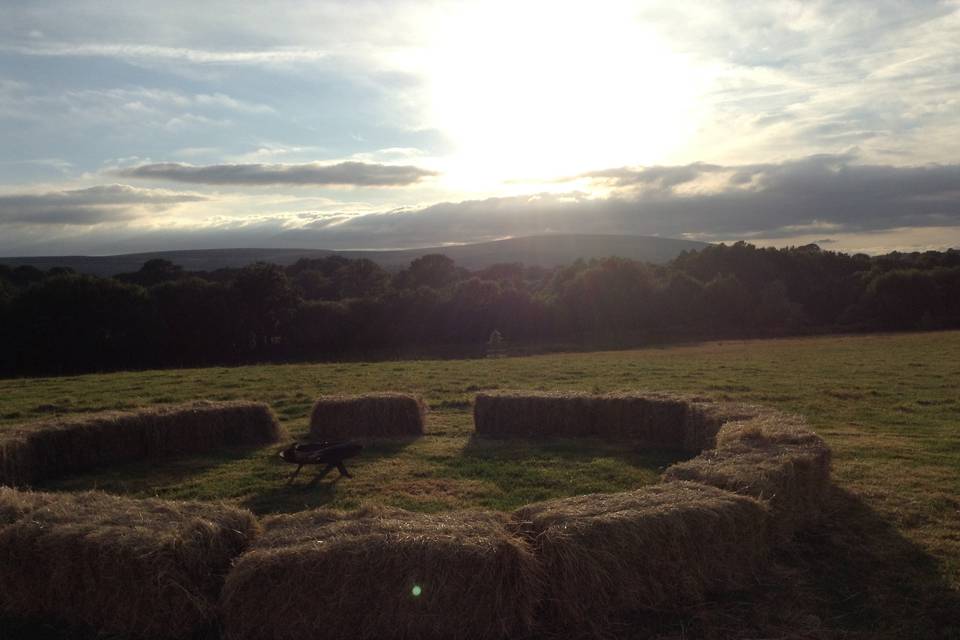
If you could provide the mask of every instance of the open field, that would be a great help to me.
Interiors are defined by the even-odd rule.
[[[960,332],[730,342],[628,351],[548,355],[524,358],[269,366],[144,372],[43,379],[0,381],[0,427],[61,412],[102,410],[195,399],[249,399],[269,402],[293,436],[304,436],[313,398],[320,394],[394,390],[423,394],[431,408],[424,438],[376,444],[348,465],[356,479],[285,488],[282,481],[291,468],[276,459],[274,448],[184,459],[162,464],[134,464],[51,483],[50,489],[98,488],[140,496],[224,499],[265,514],[322,505],[348,509],[369,501],[428,512],[463,507],[509,509],[547,497],[623,489],[656,479],[661,469],[684,456],[675,452],[631,453],[597,441],[483,441],[471,437],[470,399],[476,391],[501,388],[563,389],[601,392],[634,389],[694,392],[717,399],[748,400],[803,414],[832,447],[837,490],[825,528],[803,535],[779,556],[776,571],[757,593],[719,603],[689,618],[658,621],[657,631],[673,637],[733,636],[834,637],[960,637]]]

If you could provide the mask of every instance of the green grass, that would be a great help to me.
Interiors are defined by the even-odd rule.
[[[200,398],[223,399],[246,398],[268,401],[294,436],[304,435],[312,399],[322,393],[392,390],[422,393],[431,406],[425,438],[375,445],[349,466],[356,478],[286,489],[282,479],[291,469],[276,458],[274,449],[221,454],[154,465],[137,464],[51,483],[50,489],[99,488],[138,495],[231,500],[265,513],[323,505],[349,509],[367,500],[426,511],[466,507],[509,509],[534,499],[596,491],[614,491],[655,480],[661,469],[681,456],[670,452],[635,453],[599,442],[491,442],[472,438],[469,400],[480,389],[514,388],[607,391],[641,389],[695,392],[719,399],[748,400],[802,413],[833,448],[837,493],[828,523],[780,554],[778,566],[788,577],[774,576],[761,592],[736,602],[722,602],[681,623],[694,637],[708,629],[729,629],[730,634],[804,628],[810,637],[960,637],[960,332],[722,342],[648,349],[496,359],[266,366],[142,372],[0,381],[0,426],[62,412],[102,410]],[[779,608],[773,622],[753,611]],[[778,605],[769,598],[790,600]]]

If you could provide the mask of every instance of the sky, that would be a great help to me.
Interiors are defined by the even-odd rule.
[[[817,243],[830,250],[875,253],[960,247],[960,0],[744,1],[500,1],[420,2],[358,0],[295,2],[3,0],[0,28],[0,255],[96,255],[183,248],[271,247],[373,249],[436,246],[546,233],[636,234],[777,246]]]

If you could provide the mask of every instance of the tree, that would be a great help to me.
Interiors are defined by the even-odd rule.
[[[122,281],[140,285],[146,287],[150,287],[161,283],[176,280],[185,276],[182,268],[168,260],[156,258],[146,261],[138,271],[133,273],[120,274],[114,277]]]
[[[802,309],[800,305],[791,301],[787,294],[786,284],[779,280],[775,280],[767,285],[761,290],[755,312],[755,321],[758,326],[770,329],[778,329],[782,332],[797,329],[801,323],[802,317]]]
[[[419,287],[427,287],[435,289],[441,289],[456,282],[462,275],[461,271],[456,267],[453,260],[443,254],[428,254],[412,261],[409,267],[396,275],[395,286],[406,289],[415,289]]]
[[[753,324],[751,313],[754,307],[753,297],[748,289],[735,275],[725,274],[716,277],[704,286],[705,311],[709,314],[713,326],[718,329],[743,333],[745,329]]]
[[[337,285],[339,298],[375,297],[384,293],[390,282],[390,275],[378,265],[369,259],[358,259],[349,261],[337,269],[334,274],[334,279]]]
[[[559,302],[574,320],[580,332],[585,332],[607,339],[621,339],[650,325],[653,284],[651,273],[643,264],[627,259],[611,257],[590,262],[588,267],[580,271],[571,279],[563,283]]]
[[[942,314],[942,305],[936,281],[930,273],[914,269],[899,269],[885,273],[874,278],[869,284],[864,295],[864,305],[869,316],[875,318],[883,327],[893,329],[910,329],[917,328],[925,314],[937,316]]]
[[[221,283],[208,282],[194,276],[162,283],[151,288],[149,292],[163,330],[163,360],[166,364],[185,365],[231,362],[236,360],[244,338],[235,313],[235,304],[229,287]]]
[[[236,305],[238,320],[242,329],[249,338],[249,347],[253,350],[266,349],[280,337],[280,327],[289,317],[298,304],[299,299],[282,268],[273,264],[259,262],[239,270],[231,288]]]
[[[15,344],[17,370],[25,372],[52,373],[142,367],[156,363],[157,323],[146,291],[141,287],[89,276],[64,275],[49,278],[30,286],[12,301],[10,312],[11,338]]]

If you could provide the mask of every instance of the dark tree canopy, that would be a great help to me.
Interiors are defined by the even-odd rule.
[[[738,243],[684,253],[668,264],[657,266],[614,257],[577,262],[553,269],[501,263],[470,273],[442,254],[426,255],[393,275],[367,259],[354,260],[335,255],[299,261],[286,267],[259,262],[244,268],[190,273],[164,259],[150,260],[138,271],[107,279],[79,275],[66,270],[0,266],[0,373],[7,375],[52,374],[115,369],[354,357],[389,357],[413,351],[482,355],[494,329],[514,348],[529,345],[585,345],[628,346],[663,341],[854,331],[960,328],[960,251],[889,254],[875,257],[828,252],[814,245],[776,250]]]

